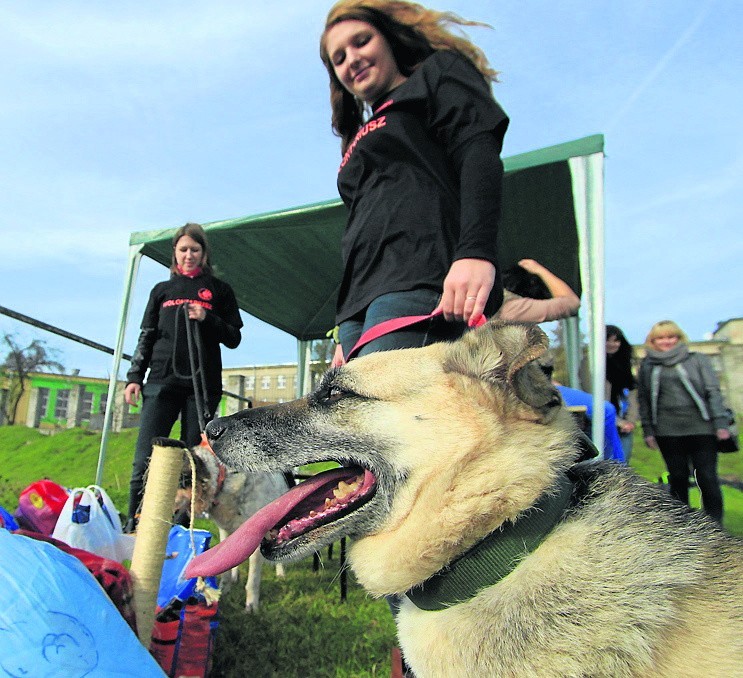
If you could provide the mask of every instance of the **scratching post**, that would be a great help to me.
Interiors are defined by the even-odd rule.
[[[177,488],[183,462],[184,445],[181,441],[155,437],[147,478],[130,571],[132,579],[138,634],[140,640],[148,649],[154,622],[156,605]]]

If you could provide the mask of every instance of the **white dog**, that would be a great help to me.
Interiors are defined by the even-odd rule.
[[[234,471],[223,466],[207,446],[196,446],[192,451],[196,468],[195,514],[209,517],[217,525],[221,541],[225,541],[237,528],[260,509],[285,493],[289,487],[286,476],[279,472],[266,472],[250,473]],[[265,560],[257,548],[249,558],[248,578],[245,586],[246,596],[245,609],[249,612],[257,611],[259,604],[259,596],[262,568]],[[190,463],[183,471],[181,486],[176,495],[176,515],[190,515],[193,492]],[[231,569],[229,581],[234,584],[238,579],[238,567]],[[282,563],[276,563],[276,575],[284,577],[284,567]]]

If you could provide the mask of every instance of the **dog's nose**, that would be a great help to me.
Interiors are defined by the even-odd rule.
[[[220,419],[210,421],[205,428],[205,432],[209,440],[217,440],[223,435],[227,428],[225,424],[221,423]]]

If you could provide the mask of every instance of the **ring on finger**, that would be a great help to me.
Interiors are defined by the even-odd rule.
[[[475,296],[468,296],[467,295],[466,300],[475,300],[478,298]]]

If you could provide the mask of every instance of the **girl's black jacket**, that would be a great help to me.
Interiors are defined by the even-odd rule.
[[[182,306],[187,303],[202,305],[206,311],[206,318],[197,325],[202,345],[201,353],[208,394],[222,393],[222,368],[220,342],[229,348],[236,348],[241,340],[240,329],[243,325],[234,292],[228,284],[207,273],[203,273],[193,278],[181,275],[173,275],[170,280],[159,283],[153,288],[142,320],[140,337],[127,374],[127,383],[144,384],[146,371],[149,367],[148,383],[158,383],[191,388],[192,381],[186,329],[187,316]]]

